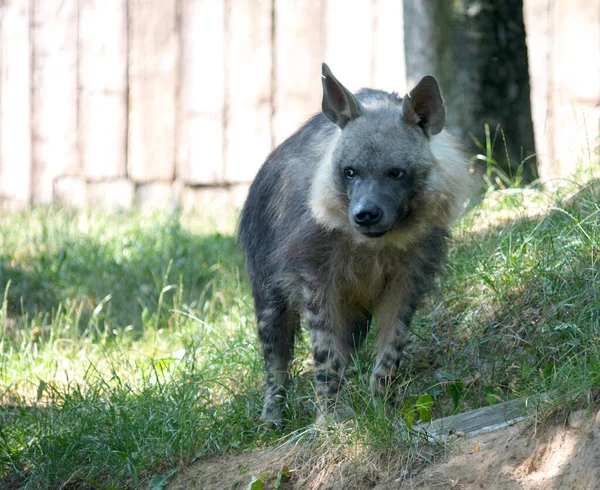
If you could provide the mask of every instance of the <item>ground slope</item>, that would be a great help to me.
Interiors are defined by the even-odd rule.
[[[326,465],[318,464],[311,468],[301,466],[301,461],[310,461],[306,454],[298,454],[308,449],[287,447],[271,448],[244,454],[201,459],[173,479],[167,490],[236,488],[243,489],[249,488],[252,481],[261,480],[264,489],[274,488],[283,467],[289,469],[290,478],[280,478],[280,489],[307,489],[314,488],[340,490],[372,488],[378,490],[405,489],[494,489],[502,490],[600,489],[600,427],[589,420],[579,429],[569,428],[564,420],[542,426],[531,421],[471,438],[455,438],[449,445],[449,452],[436,462],[412,473],[396,468],[393,474],[386,470],[376,471],[380,462],[365,460],[363,465],[345,466],[336,465],[335,471],[325,470]],[[387,460],[386,468],[394,467]],[[317,466],[323,470],[315,472]]]

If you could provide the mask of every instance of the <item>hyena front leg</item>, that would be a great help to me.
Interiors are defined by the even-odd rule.
[[[266,372],[266,390],[262,414],[264,420],[279,426],[282,422],[282,406],[284,399],[286,382],[289,378],[289,367],[293,352],[295,334],[299,327],[299,317],[297,313],[290,310],[284,301],[272,301],[264,302],[256,300],[256,313],[258,324],[258,334],[263,350]]]
[[[326,307],[309,298],[306,302],[306,316],[313,346],[314,367],[317,396],[317,422],[321,421],[327,416],[335,413],[338,402],[339,390],[343,375],[345,363],[334,328],[334,324],[329,317]]]
[[[374,369],[370,379],[370,385],[371,393],[375,396],[384,396],[391,386],[397,375],[403,350],[405,345],[408,331],[415,309],[414,305],[401,309],[404,311],[392,313],[393,307],[385,309],[380,316],[377,334],[377,352]]]

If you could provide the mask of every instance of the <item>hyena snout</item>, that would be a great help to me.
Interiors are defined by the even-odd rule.
[[[360,203],[355,208],[353,218],[356,225],[363,227],[369,227],[380,223],[384,214],[382,209],[374,203],[369,201]]]
[[[395,214],[386,203],[380,199],[375,199],[371,196],[364,196],[355,204],[350,206],[348,216],[350,222],[355,229],[366,236],[372,238],[380,237],[388,232],[393,226],[395,219]]]

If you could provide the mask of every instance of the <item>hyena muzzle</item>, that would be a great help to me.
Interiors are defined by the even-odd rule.
[[[395,94],[366,88],[353,95],[334,76],[324,63],[322,80],[323,88],[322,111],[273,151],[259,171],[249,191],[239,224],[239,241],[244,252],[253,290],[259,335],[268,377],[262,418],[280,424],[286,379],[302,317],[306,319],[312,342],[319,417],[335,411],[345,364],[368,329],[372,316],[377,318],[377,354],[370,384],[373,395],[382,394],[396,376],[407,331],[418,304],[431,285],[445,258],[449,224],[462,212],[471,183],[467,161],[444,130],[445,108],[436,79],[426,75],[404,99]]]

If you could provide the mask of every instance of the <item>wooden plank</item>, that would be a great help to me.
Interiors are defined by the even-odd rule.
[[[124,177],[126,173],[127,141],[127,73],[128,69],[127,0],[80,0],[79,55],[79,69],[80,103],[79,118],[79,143],[82,165],[85,176],[90,180]]]
[[[101,209],[111,211],[131,208],[134,203],[135,191],[135,185],[130,179],[119,179],[104,182],[88,183],[86,192],[87,192],[86,200],[88,205],[101,207]]]
[[[239,184],[237,185],[227,186],[183,187],[181,194],[181,201],[182,209],[186,212],[191,212],[202,213],[209,209],[211,210],[210,217],[216,219],[228,219],[236,215],[241,209],[247,196],[249,184]]]
[[[181,24],[180,29],[181,54],[177,146],[177,176],[186,183],[195,184],[211,184],[223,181],[224,159],[224,126],[225,58],[224,50],[225,23],[224,0],[181,0],[180,9]]]
[[[579,163],[588,163],[590,141],[597,132],[600,125],[600,49],[600,20],[597,1],[593,0],[526,0],[524,4],[524,18],[526,26],[531,92],[532,113],[534,122],[537,158],[542,179],[551,186],[560,184],[559,178],[565,177],[574,172]]]
[[[33,10],[32,36],[33,62],[32,125],[32,182],[33,202],[38,203],[51,203],[53,199],[54,179],[63,175],[76,175],[79,171],[77,143],[77,58],[78,4],[77,0],[32,0]]]
[[[374,15],[373,2],[369,0],[355,0],[351,3],[346,0],[327,0],[326,7],[326,50],[325,57],[335,76],[350,90],[354,92],[363,87],[370,87],[373,83],[373,25]]]
[[[553,83],[552,105],[553,121],[554,158],[559,167],[557,173],[561,177],[571,176],[581,164],[589,165],[594,148],[593,139],[597,136],[600,125],[600,12],[598,0],[557,0],[550,5],[554,11],[553,21],[555,26],[551,49],[553,53],[551,78]]]
[[[312,115],[320,111],[321,99],[321,61],[327,61],[324,57],[325,46],[324,25],[324,0],[298,0],[291,2],[284,0],[275,0],[275,87],[273,129],[275,146],[280,143],[294,132]]]
[[[271,149],[272,79],[272,46],[271,42],[272,24],[272,13],[271,0],[231,0],[227,3],[228,37],[226,59],[227,84],[226,101],[227,111],[225,169],[225,179],[227,183],[251,181]]]
[[[29,204],[31,196],[31,83],[30,4],[21,0],[5,0],[0,6],[0,174],[0,200],[7,200],[11,205],[15,204],[21,206]]]
[[[441,418],[428,423],[421,423],[418,427],[426,432],[429,437],[436,438],[444,438],[451,434],[463,434],[468,436],[472,436],[483,433],[493,431],[524,420],[528,418],[534,414],[538,402],[533,399],[516,399],[456,415]]]
[[[373,49],[373,69],[371,87],[391,91],[397,91],[401,97],[407,92],[404,44],[404,26],[403,3],[396,0],[375,0],[374,7],[374,16]]]
[[[155,182],[140,185],[136,187],[135,205],[145,212],[162,211],[172,211],[176,209],[177,205],[177,190],[175,185],[171,182]]]
[[[178,53],[176,0],[129,0],[129,116],[128,167],[129,175],[135,182],[145,182],[155,180],[172,180],[175,172],[175,118]]]
[[[54,182],[54,201],[64,205],[78,208],[82,208],[85,206],[87,197],[87,187],[85,179],[82,177],[74,177],[68,176],[66,177],[58,177]]]

